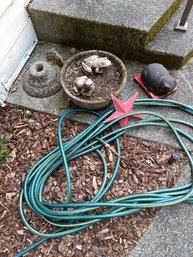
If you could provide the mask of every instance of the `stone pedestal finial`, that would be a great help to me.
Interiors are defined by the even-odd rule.
[[[56,67],[51,66],[50,64],[44,61],[37,61],[31,65],[28,71],[27,71],[23,81],[23,87],[26,92],[31,96],[41,98],[50,96],[54,94],[60,90],[61,89],[60,78],[59,80],[60,74],[60,69]]]

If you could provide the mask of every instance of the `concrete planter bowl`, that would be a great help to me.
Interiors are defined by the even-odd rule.
[[[97,55],[100,57],[107,57],[112,63],[117,65],[119,69],[120,75],[120,79],[119,83],[118,88],[119,89],[112,93],[116,96],[118,96],[124,87],[126,82],[127,76],[127,71],[125,66],[121,60],[119,58],[112,54],[108,52],[100,50],[92,50],[88,51],[85,51],[77,54],[73,56],[65,62],[61,72],[60,80],[65,93],[70,99],[70,100],[78,106],[85,109],[96,110],[102,109],[106,107],[111,104],[112,100],[110,95],[108,99],[100,100],[86,100],[72,94],[67,87],[66,82],[66,78],[67,72],[73,64],[74,63],[78,62],[92,55]]]

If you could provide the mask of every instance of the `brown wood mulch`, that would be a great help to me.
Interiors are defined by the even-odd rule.
[[[37,237],[31,234],[23,225],[20,218],[18,204],[19,195],[27,172],[34,163],[46,153],[57,146],[57,125],[58,117],[28,110],[9,105],[2,108],[0,106],[0,132],[11,136],[10,142],[6,145],[12,155],[11,159],[0,163],[0,256],[5,257],[11,257],[24,248],[36,241]],[[140,212],[136,214],[124,217],[111,219],[98,223],[79,233],[64,237],[47,241],[36,249],[32,251],[26,256],[51,257],[61,257],[66,256],[85,257],[104,256],[117,257],[128,256],[132,249],[134,248],[152,220],[157,210],[153,209],[148,209]],[[175,183],[182,167],[187,162],[181,152],[181,160],[172,164],[168,164],[168,160],[174,151],[172,148],[155,143],[149,142],[124,135],[121,139],[121,149],[122,153],[120,169],[116,180],[113,186],[105,197],[105,199],[110,199],[133,193],[149,191],[154,189],[170,187]],[[102,176],[102,166],[98,158],[94,153],[87,156],[81,157],[70,162],[70,168],[72,179],[73,201],[85,201],[89,200],[99,187]],[[55,174],[49,178],[44,191],[45,195],[45,200],[60,202],[65,201],[66,191],[66,180],[62,168]],[[71,138],[84,129],[85,125],[80,124],[66,120],[63,127],[64,138]],[[46,223],[39,218],[34,217],[29,210],[26,210],[29,214],[33,226],[43,231],[47,231],[49,227]],[[116,158],[112,151],[108,149],[102,150],[108,161],[108,170],[109,176]]]

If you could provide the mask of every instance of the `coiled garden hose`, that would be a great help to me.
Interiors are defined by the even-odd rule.
[[[164,108],[175,108],[193,117],[193,107],[182,103],[170,100],[138,99],[134,103],[135,112],[127,114],[108,123],[102,123],[106,118],[114,112],[114,108],[109,110],[103,114],[89,110],[75,109],[68,110],[63,113],[58,124],[58,136],[59,146],[41,159],[30,169],[26,177],[20,197],[19,205],[21,217],[24,225],[32,233],[42,238],[41,239],[14,256],[19,257],[27,253],[48,239],[69,235],[82,230],[90,226],[99,221],[109,218],[124,216],[134,213],[146,208],[168,206],[181,203],[182,202],[193,203],[193,183],[179,187],[153,191],[140,194],[133,194],[110,200],[106,202],[102,200],[103,196],[107,193],[116,178],[119,168],[121,155],[119,137],[129,130],[134,128],[151,126],[168,128],[172,131],[182,149],[187,157],[191,170],[192,178],[193,176],[193,160],[183,140],[185,138],[193,143],[193,137],[181,129],[177,128],[175,124],[181,124],[193,129],[193,124],[184,120],[165,117],[155,112],[149,111],[144,111],[145,107],[154,107],[158,106]],[[71,201],[71,180],[69,168],[69,161],[81,156],[85,155],[92,152],[96,152],[100,158],[103,165],[103,179],[99,189],[95,196],[89,202],[80,202],[76,203]],[[59,169],[63,164],[67,182],[67,200],[63,203],[48,203],[43,200],[43,192],[46,182],[51,175]],[[99,118],[74,138],[63,142],[61,129],[64,119],[68,116],[74,113],[86,113],[93,114]],[[51,233],[45,233],[35,230],[30,224],[24,210],[24,203],[36,214],[42,217],[49,223],[57,228]],[[115,167],[111,177],[107,182],[107,165],[104,157],[100,150],[103,146],[115,141],[117,155]],[[119,120],[124,117],[134,115],[134,114],[147,115],[147,118],[130,124],[123,128],[114,128],[113,125]],[[96,214],[92,212],[104,207],[106,207],[104,213]],[[110,128],[111,132],[103,133],[108,129]]]

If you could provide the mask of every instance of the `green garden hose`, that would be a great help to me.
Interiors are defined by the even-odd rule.
[[[170,129],[187,157],[193,178],[193,160],[183,140],[185,138],[193,143],[193,137],[181,129],[177,128],[175,124],[181,124],[193,129],[193,124],[184,120],[165,117],[155,112],[149,111],[144,111],[145,107],[166,107],[175,108],[193,117],[193,107],[182,103],[170,100],[138,99],[134,103],[135,112],[127,114],[108,123],[102,123],[106,118],[114,112],[114,108],[101,115],[93,111],[77,109],[66,110],[61,117],[58,124],[58,136],[59,146],[41,159],[30,169],[26,177],[20,197],[19,205],[21,217],[24,224],[30,232],[42,238],[41,239],[14,256],[19,257],[27,253],[48,239],[68,235],[82,230],[104,219],[128,215],[139,211],[146,208],[158,207],[174,205],[182,202],[193,203],[193,183],[179,187],[153,191],[140,194],[133,194],[106,201],[101,200],[113,184],[118,172],[121,155],[119,137],[129,130],[134,128],[151,126],[158,127],[164,127]],[[71,180],[69,168],[69,161],[81,156],[85,155],[92,152],[96,152],[101,160],[104,173],[101,185],[95,196],[89,202],[80,202],[76,203],[71,201]],[[63,203],[48,203],[43,200],[43,193],[44,187],[49,177],[63,165],[67,181],[67,200]],[[99,118],[74,138],[63,142],[61,129],[65,118],[73,113],[86,113],[93,114]],[[45,233],[35,230],[30,224],[24,210],[24,202],[36,214],[42,217],[49,223],[57,228],[51,233]],[[111,178],[107,182],[107,165],[104,157],[100,150],[103,146],[115,141],[117,156],[116,163]],[[114,124],[123,117],[134,115],[134,114],[147,115],[147,118],[130,124],[123,128],[115,128]],[[106,212],[98,214],[92,212],[105,207]]]

